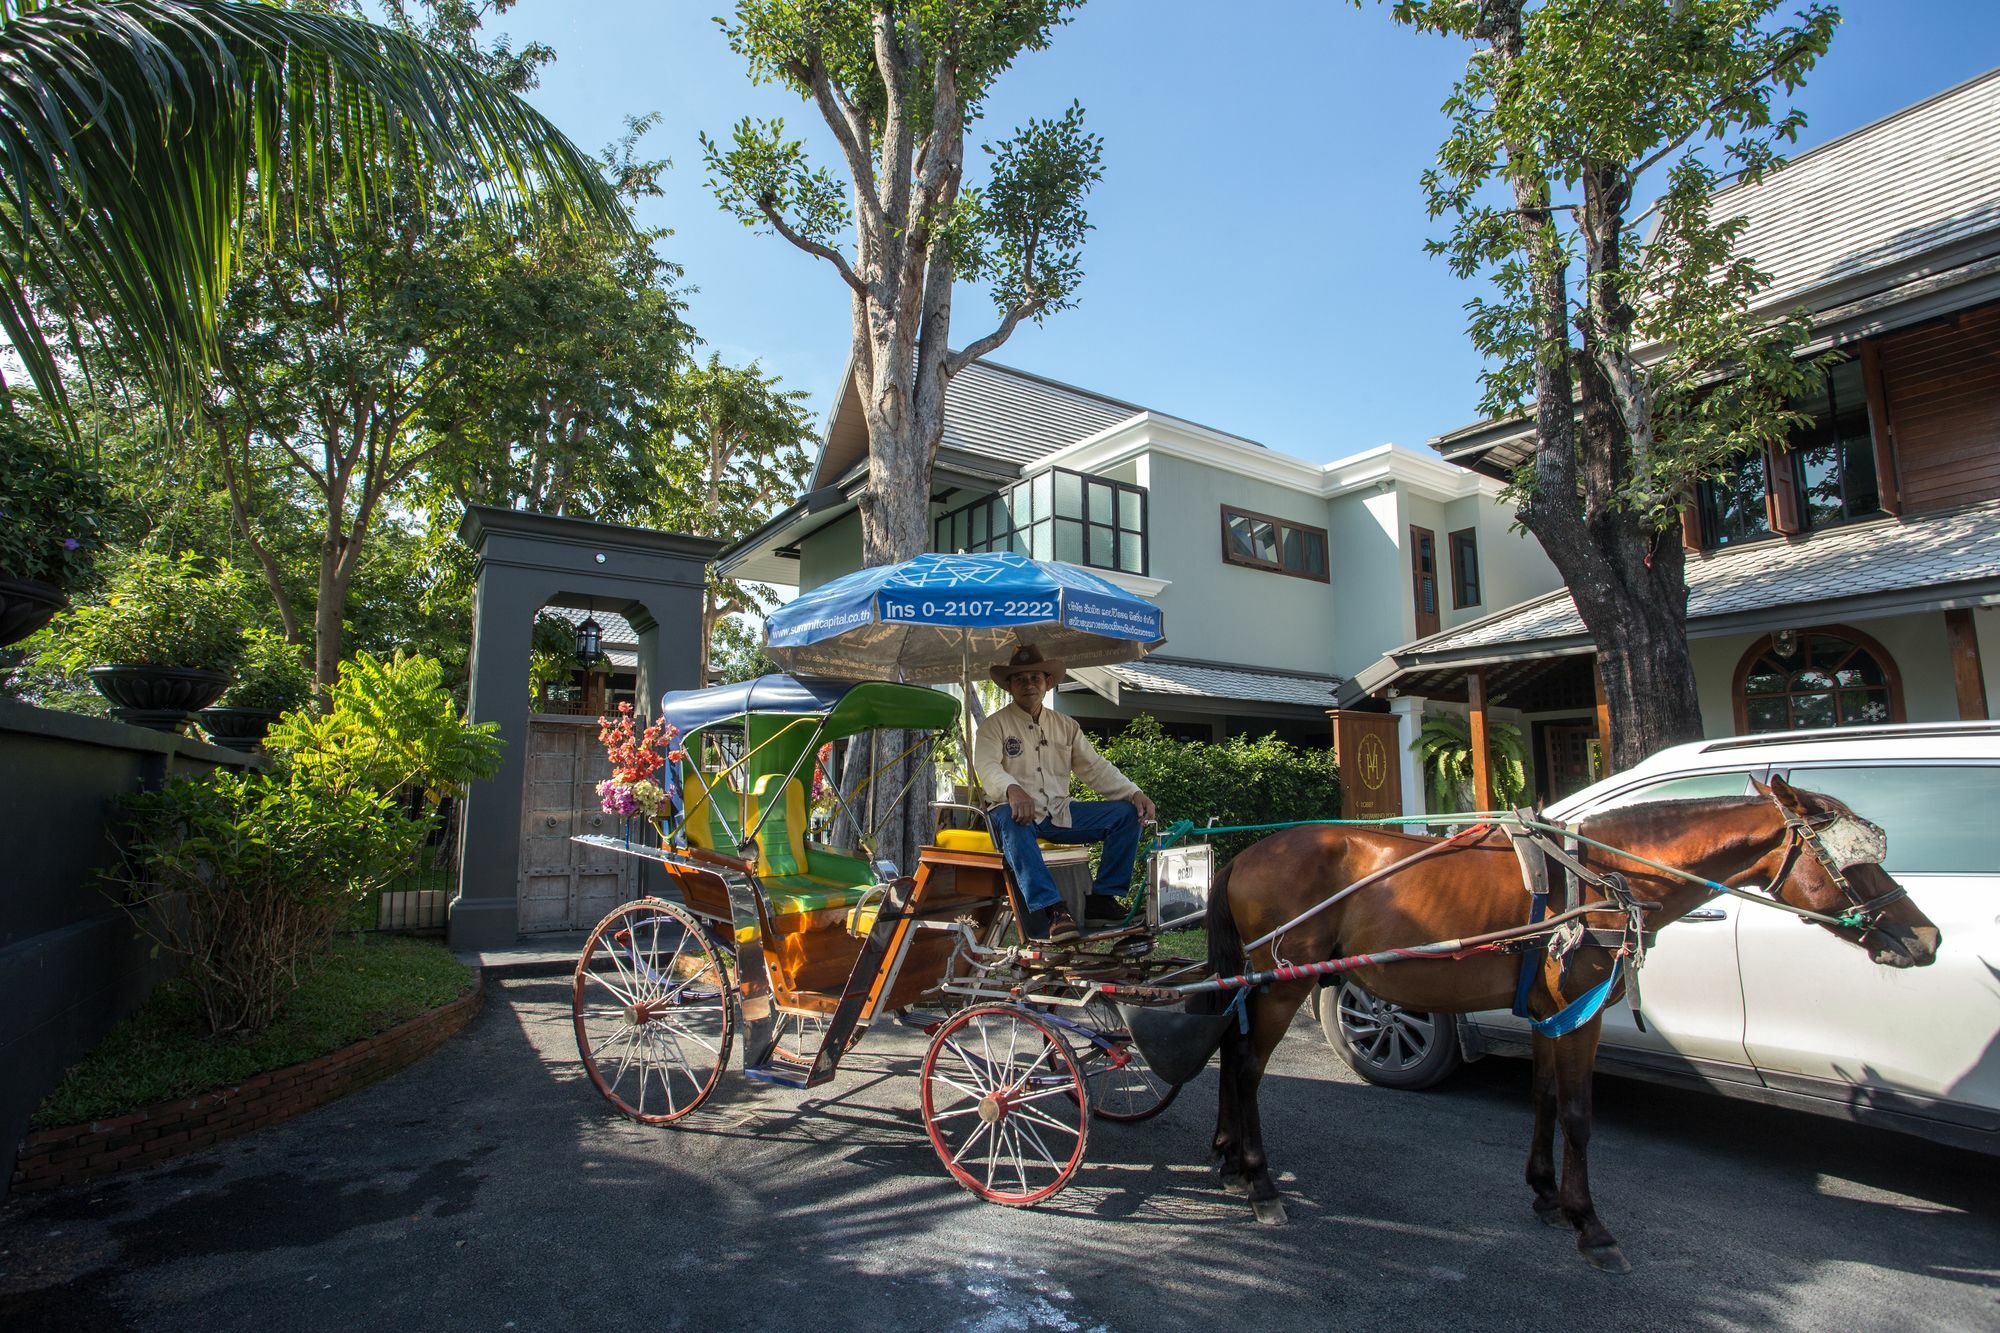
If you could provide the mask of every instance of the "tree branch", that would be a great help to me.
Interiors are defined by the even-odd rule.
[[[1029,301],[1017,304],[1009,310],[999,325],[991,332],[967,345],[949,358],[946,364],[947,377],[955,376],[964,366],[996,349],[1003,344],[1022,320],[1039,312],[1046,305],[1046,297],[1036,297]]]
[[[869,294],[867,287],[855,273],[844,256],[832,247],[804,237],[787,223],[768,197],[760,197],[757,202],[760,211],[778,234],[806,253],[825,259],[833,265],[842,278],[858,296],[865,299]]]

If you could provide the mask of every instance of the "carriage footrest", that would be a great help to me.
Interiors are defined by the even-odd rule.
[[[813,1070],[811,1065],[774,1058],[766,1064],[746,1067],[744,1072],[747,1077],[758,1081],[802,1089],[809,1087]]]

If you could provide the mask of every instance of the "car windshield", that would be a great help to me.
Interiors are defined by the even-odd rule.
[[[1834,797],[1888,832],[1888,853],[1882,867],[1890,873],[2000,874],[2000,823],[1992,815],[2000,809],[2000,766],[1942,765],[1801,767],[1791,771],[1787,779],[1796,787]]]
[[[1741,771],[1677,776],[1634,787],[1589,805],[1588,812],[1594,814],[1643,802],[1689,800],[1749,795],[1748,775]]]

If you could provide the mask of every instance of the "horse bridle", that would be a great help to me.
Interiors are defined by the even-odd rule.
[[[1866,933],[1876,931],[1887,907],[1908,896],[1908,888],[1902,885],[1871,899],[1860,894],[1843,872],[1854,864],[1880,864],[1885,838],[1880,828],[1856,815],[1827,812],[1814,817],[1792,810],[1773,793],[1771,799],[1788,828],[1784,858],[1766,891],[1774,901],[1805,918]],[[1811,854],[1839,890],[1850,909],[1836,917],[1783,903],[1780,891],[1797,864],[1802,850]],[[1828,849],[1821,834],[1850,819],[1872,833],[1870,851],[1838,856]]]

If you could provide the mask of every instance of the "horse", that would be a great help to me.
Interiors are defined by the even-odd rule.
[[[1270,968],[1278,961],[1315,962],[1497,932],[1526,925],[1531,901],[1508,832],[1493,825],[1358,890],[1246,955],[1242,941],[1259,939],[1350,885],[1440,843],[1440,839],[1379,830],[1307,824],[1268,836],[1240,852],[1217,875],[1206,910],[1210,970],[1222,978]],[[1576,831],[1585,837],[1734,888],[1757,885],[1890,967],[1919,967],[1934,962],[1941,932],[1878,865],[1887,842],[1882,831],[1830,796],[1795,789],[1776,777],[1752,796],[1630,805],[1590,817]],[[1525,1172],[1537,1217],[1549,1225],[1574,1227],[1581,1256],[1598,1268],[1621,1273],[1630,1267],[1594,1206],[1587,1177],[1594,1069],[1602,1012],[1561,1037],[1533,1036],[1534,1128]],[[1259,1221],[1281,1224],[1286,1218],[1262,1139],[1256,1091],[1269,1059],[1317,981],[1309,977],[1269,984],[1249,998],[1247,1032],[1236,1020],[1225,1025],[1214,1151],[1225,1187],[1248,1195]],[[1511,1006],[1523,959],[1501,952],[1359,967],[1349,974],[1373,995],[1413,1010],[1457,1014]],[[1587,846],[1578,860],[1593,872],[1622,874],[1651,931],[1675,920],[1712,897],[1712,891],[1637,861]],[[1532,981],[1528,1012],[1544,1019],[1611,974],[1612,949],[1587,945],[1568,955],[1567,970],[1547,954]],[[1560,1190],[1554,1168],[1553,1130],[1560,1122],[1565,1144]],[[1623,911],[1591,915],[1590,926],[1619,928],[1628,918]],[[1609,994],[1614,1003],[1625,991],[1622,976]]]

